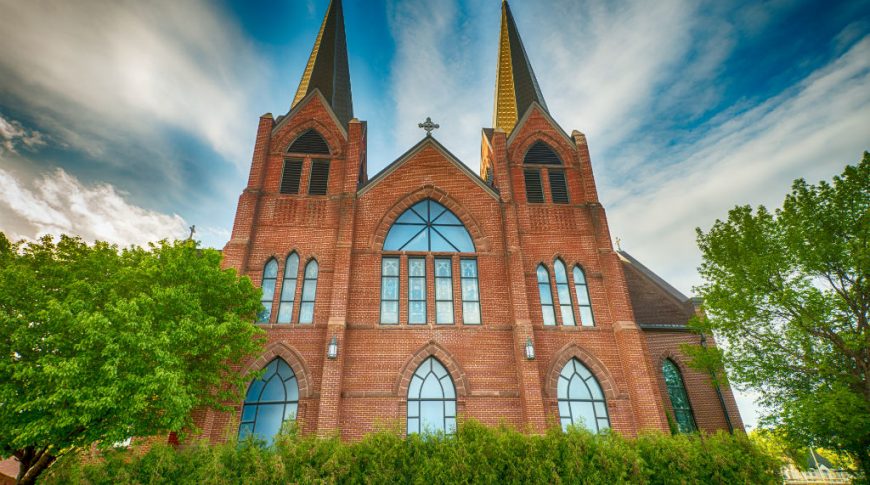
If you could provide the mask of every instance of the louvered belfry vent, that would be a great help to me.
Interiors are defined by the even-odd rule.
[[[524,161],[525,164],[539,164],[562,165],[562,161],[552,148],[542,141],[536,141],[527,152]]]
[[[296,159],[288,159],[284,161],[284,167],[282,175],[280,191],[281,194],[297,194],[299,190],[303,161]]]
[[[323,137],[315,130],[311,129],[299,136],[292,144],[287,152],[294,153],[328,155],[330,154],[329,147]]]
[[[550,169],[548,171],[551,193],[553,203],[566,204],[570,203],[566,182],[565,171]]]
[[[309,187],[309,195],[326,195],[327,191],[329,174],[330,162],[322,160],[313,160],[312,165]]]
[[[527,198],[528,203],[544,203],[544,196],[541,181],[541,176],[539,170],[525,170],[524,173]]]

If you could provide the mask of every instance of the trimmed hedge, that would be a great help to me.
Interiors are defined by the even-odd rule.
[[[164,445],[156,445],[142,455],[125,451],[109,451],[98,461],[85,461],[73,456],[59,462],[49,470],[42,482],[46,484],[232,484],[314,483],[405,483],[428,484],[491,483],[687,484],[694,483],[734,484],[739,483],[765,484],[782,483],[779,460],[764,453],[741,434],[683,435],[644,434],[635,439],[627,439],[613,433],[594,435],[582,429],[572,429],[564,433],[557,427],[540,436],[527,435],[506,427],[490,428],[470,420],[461,425],[455,436],[411,436],[403,439],[398,432],[384,431],[372,434],[356,443],[298,435],[293,429],[277,438],[275,446],[266,447],[251,440],[217,445],[196,444],[177,449]]]

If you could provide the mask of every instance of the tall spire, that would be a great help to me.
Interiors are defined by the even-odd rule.
[[[341,123],[346,126],[353,114],[351,87],[343,12],[341,0],[331,0],[292,105],[294,107],[314,89],[318,89],[330,105]]]
[[[507,1],[503,0],[500,38],[493,124],[495,128],[501,129],[508,133],[512,131],[519,119],[534,101],[540,104],[543,109],[548,110],[522,42],[514,19]]]

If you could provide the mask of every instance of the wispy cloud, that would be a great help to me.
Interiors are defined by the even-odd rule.
[[[30,187],[10,172],[0,168],[0,227],[11,239],[27,239],[32,240],[44,235],[75,234],[88,241],[99,240],[122,245],[143,244],[165,238],[179,238],[186,234],[186,222],[177,215],[168,215],[141,208],[128,202],[122,193],[109,184],[87,185],[60,169],[36,179]]]
[[[0,47],[0,73],[4,80],[2,90],[37,118],[36,122],[68,144],[100,159],[109,145],[137,139],[139,146],[148,146],[150,141],[162,146],[163,129],[176,129],[202,140],[216,152],[243,165],[250,150],[247,138],[238,134],[248,132],[251,123],[248,102],[264,69],[245,37],[214,5],[203,1],[113,2],[95,0],[63,2],[0,0],[0,30],[4,33]]]
[[[31,150],[46,144],[45,136],[39,131],[27,129],[18,122],[14,120],[7,119],[0,114],[0,155],[5,151],[16,153],[22,145],[26,148]]]
[[[870,147],[870,45],[868,35],[828,65],[808,75],[802,82],[780,95],[748,110],[725,117],[706,131],[704,137],[688,143],[671,147],[665,153],[649,155],[649,159],[633,182],[610,191],[622,195],[610,198],[609,210],[611,225],[628,244],[627,249],[658,269],[674,284],[684,290],[699,282],[695,270],[701,259],[694,242],[694,227],[708,228],[715,219],[725,217],[729,209],[738,204],[764,204],[776,207],[782,202],[792,180],[803,177],[814,183],[839,173],[847,163],[856,164],[864,150]],[[602,192],[607,197],[607,187]]]

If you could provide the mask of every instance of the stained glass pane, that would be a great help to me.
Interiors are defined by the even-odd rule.
[[[316,279],[318,276],[318,265],[317,261],[313,260],[307,264],[305,272],[305,279]]]
[[[435,259],[435,277],[448,277],[452,275],[451,260],[447,259]]]
[[[556,325],[555,315],[554,310],[552,305],[543,305],[542,308],[543,324],[549,326]]]
[[[442,324],[453,324],[453,302],[437,302],[436,307],[436,319],[437,323]]]
[[[475,260],[463,259],[460,264],[461,268],[461,277],[466,278],[477,278],[477,265]]]
[[[425,277],[425,260],[417,258],[410,258],[409,261],[409,276],[414,277]]]
[[[425,280],[421,278],[411,278],[409,282],[409,300],[425,300]]]
[[[381,322],[385,324],[397,324],[399,319],[399,312],[398,301],[383,301],[381,305]]]
[[[467,324],[481,324],[480,307],[478,302],[463,302],[463,322]]]
[[[427,319],[426,310],[426,301],[414,301],[409,303],[409,324],[422,324],[426,323]]]
[[[314,303],[302,303],[300,310],[300,318],[299,316],[300,323],[312,323],[313,317]]]
[[[453,294],[452,282],[450,278],[436,278],[436,298],[440,300],[452,300]]]
[[[399,262],[398,258],[384,258],[382,262],[382,274],[385,276],[399,276]]]

